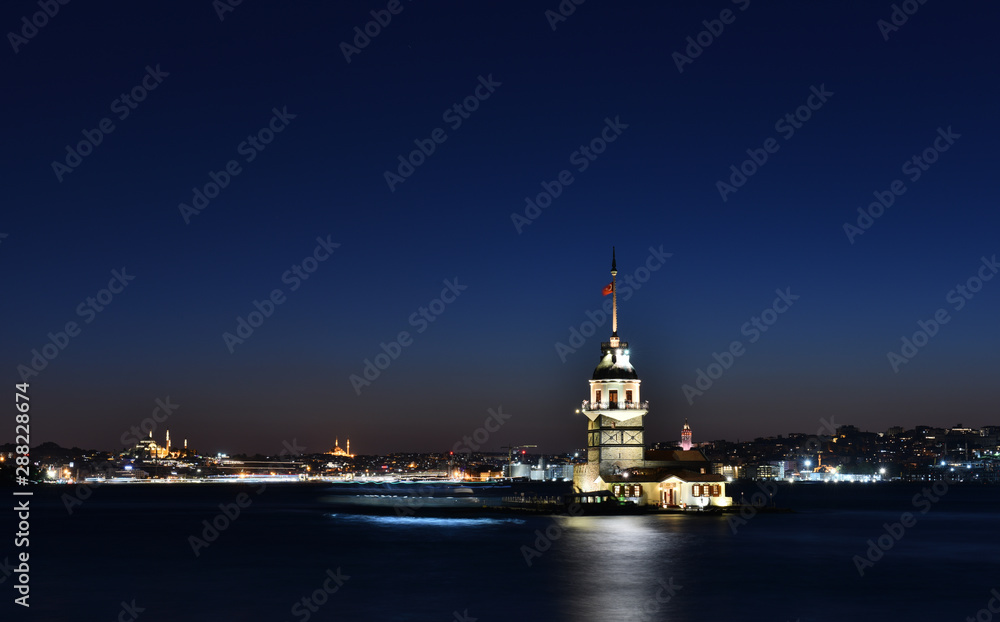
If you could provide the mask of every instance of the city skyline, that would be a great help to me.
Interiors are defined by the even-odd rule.
[[[816,430],[824,419],[878,431],[894,426],[996,425],[1000,331],[992,146],[998,134],[992,106],[989,6],[974,14],[928,3],[893,28],[891,5],[776,7],[743,0],[710,6],[582,6],[556,18],[543,7],[454,6],[448,16],[419,4],[274,7],[243,4],[217,14],[211,3],[134,10],[127,29],[114,19],[125,5],[83,9],[68,4],[23,42],[8,38],[10,79],[20,89],[8,108],[9,209],[0,225],[5,300],[1,303],[9,383],[29,381],[37,442],[108,449],[159,408],[167,426],[205,452],[275,453],[284,439],[350,437],[374,453],[446,451],[500,410],[506,415],[490,444],[533,443],[555,455],[586,445],[579,407],[611,326],[602,294],[614,245],[619,269],[619,331],[642,378],[649,440],[674,440],[687,418],[697,439],[742,439]],[[5,24],[18,33],[33,4],[4,8]]]
[[[456,454],[505,454],[507,449],[527,447],[535,448],[521,452],[536,456],[566,456],[583,450],[583,445],[563,451],[548,452],[538,449],[536,445],[497,445],[508,441],[495,439],[482,427],[477,431],[486,432],[486,439],[480,443],[475,432],[465,435],[450,447],[419,451],[404,449],[396,451],[350,453],[350,440],[346,439],[346,448],[339,445],[339,436],[335,435],[333,443],[325,443],[326,439],[286,439],[281,442],[282,449],[275,452],[227,451],[202,451],[192,443],[190,450],[191,455],[212,456],[217,454],[230,455],[279,455],[282,451],[303,454],[328,454],[350,456],[379,456],[399,454],[434,454],[439,455]],[[874,434],[880,436],[892,436],[913,432],[940,431],[945,433],[994,432],[1000,428],[1000,423],[969,425],[962,421],[942,426],[919,424],[896,425],[883,429],[869,429],[849,421],[821,418],[816,431],[790,430],[775,434],[742,438],[713,437],[692,439],[693,431],[687,421],[677,432],[676,438],[651,438],[646,447],[675,445],[683,448],[686,438],[692,447],[705,447],[720,443],[745,443],[802,437],[824,438],[837,436],[838,431],[853,429],[863,434]],[[169,428],[150,426],[151,418],[123,433],[121,438],[124,442],[115,447],[107,447],[68,445],[64,446],[44,438],[37,445],[55,445],[67,450],[74,449],[86,452],[93,451],[113,453],[127,452],[143,445],[143,441],[152,440],[160,450],[171,449],[188,451],[188,438],[184,437],[179,443],[170,444]],[[13,448],[13,443],[0,443],[0,447]],[[155,443],[162,438],[165,443]]]

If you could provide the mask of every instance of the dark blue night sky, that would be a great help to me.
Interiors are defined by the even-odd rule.
[[[31,384],[34,441],[112,449],[165,398],[178,406],[155,431],[207,452],[277,452],[288,439],[319,452],[350,436],[353,452],[448,451],[500,406],[510,417],[483,447],[532,442],[545,454],[584,446],[584,417],[575,413],[611,328],[600,312],[614,245],[619,269],[620,326],[650,405],[647,441],[675,440],[686,417],[698,441],[817,431],[824,419],[880,432],[893,425],[996,425],[1000,355],[997,186],[997,5],[904,2],[893,27],[891,2],[561,3],[567,17],[556,21],[560,3],[414,2],[280,3],[247,0],[218,16],[224,2],[70,3],[31,27],[36,1],[4,3],[5,52],[4,205],[1,232],[3,359],[10,389],[25,376]],[[366,364],[385,350],[378,377],[363,385]]]

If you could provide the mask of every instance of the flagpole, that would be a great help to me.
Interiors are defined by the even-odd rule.
[[[611,272],[612,278],[613,312],[613,317],[612,336],[616,342],[617,340],[617,297],[616,276],[617,272],[616,267],[615,250],[613,245],[613,255]]]

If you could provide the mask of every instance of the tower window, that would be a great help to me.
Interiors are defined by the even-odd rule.
[[[609,408],[617,408],[618,398],[618,390],[609,390]]]
[[[600,390],[596,390],[595,395],[595,401],[599,404],[601,401],[602,395],[602,391]]]
[[[626,393],[626,402],[627,404],[631,404],[633,400],[632,397],[632,391],[630,390],[626,390],[625,395]]]

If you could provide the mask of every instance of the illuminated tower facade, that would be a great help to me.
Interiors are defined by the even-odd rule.
[[[681,450],[687,451],[691,449],[692,445],[692,432],[689,424],[686,418],[681,433]]]
[[[613,248],[610,291],[612,297],[612,333],[609,341],[601,343],[601,358],[590,380],[590,398],[583,402],[581,412],[588,418],[587,444],[587,464],[577,466],[574,475],[574,485],[584,493],[601,489],[598,478],[616,474],[625,469],[645,466],[644,417],[647,413],[647,404],[641,401],[639,377],[631,364],[628,343],[618,338],[617,319],[616,262]]]

